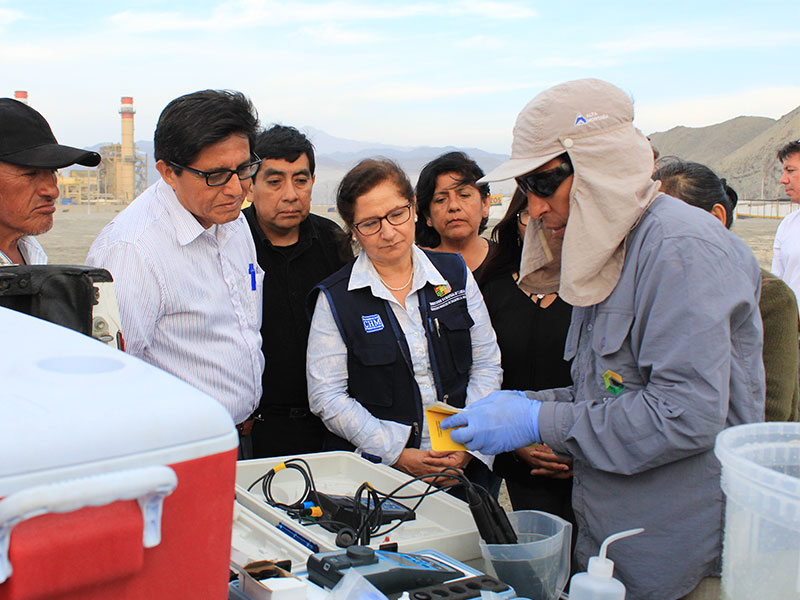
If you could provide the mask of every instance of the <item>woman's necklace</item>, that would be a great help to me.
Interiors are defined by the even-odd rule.
[[[385,287],[391,291],[402,291],[411,284],[413,278],[414,272],[413,265],[411,271],[409,278],[405,284],[400,287],[393,287],[388,285],[383,279],[379,274],[380,281],[382,282]]]
[[[547,296],[552,294],[542,294],[526,292],[522,290],[531,300],[537,303]],[[513,273],[514,281],[518,283],[519,279],[519,273]],[[553,291],[552,295],[554,300],[558,293]],[[534,295],[536,299],[534,301]],[[552,303],[552,300],[548,305]]]

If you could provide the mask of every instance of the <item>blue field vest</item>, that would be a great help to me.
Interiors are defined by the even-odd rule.
[[[347,347],[348,393],[377,418],[410,425],[413,429],[407,446],[419,448],[420,443],[420,426],[423,421],[421,396],[413,374],[413,367],[406,339],[387,301],[374,297],[368,287],[351,291],[347,289],[354,261],[316,285],[308,296],[308,307],[313,312],[319,290],[326,294],[337,326]],[[425,328],[437,399],[457,407],[464,407],[472,359],[470,328],[474,323],[467,309],[466,290],[466,266],[460,255],[425,250],[426,255],[449,284],[449,290],[436,288],[428,282],[417,294],[420,301],[420,312]],[[353,449],[350,444],[327,440],[324,449]]]

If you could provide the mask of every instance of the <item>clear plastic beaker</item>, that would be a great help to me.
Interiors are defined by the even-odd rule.
[[[571,543],[572,524],[559,517],[545,512],[528,510],[509,513],[508,518],[518,537],[518,544],[487,544],[480,540],[480,547],[488,572],[505,583],[513,587],[518,595],[528,597],[534,600],[556,600],[566,584],[570,569]]]

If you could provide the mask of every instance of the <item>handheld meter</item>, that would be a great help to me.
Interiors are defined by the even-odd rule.
[[[381,592],[390,597],[396,597],[403,591],[420,592],[419,598],[440,598],[444,592],[434,589],[441,585],[453,587],[456,581],[460,586],[455,593],[446,593],[448,600],[480,597],[480,589],[498,592],[514,592],[508,586],[487,575],[474,576],[475,572],[465,572],[441,560],[422,554],[406,554],[375,550],[369,547],[355,545],[343,551],[325,552],[311,555],[307,562],[308,579],[319,586],[332,589],[348,569],[355,569]],[[432,593],[420,593],[425,589]]]

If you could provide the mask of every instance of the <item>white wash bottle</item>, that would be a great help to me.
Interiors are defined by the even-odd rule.
[[[587,572],[578,573],[573,576],[570,582],[569,600],[625,600],[626,590],[623,584],[612,576],[614,568],[614,562],[606,557],[608,545],[617,540],[644,532],[644,528],[638,528],[616,533],[606,538],[602,544],[598,556],[591,557],[588,562]]]

